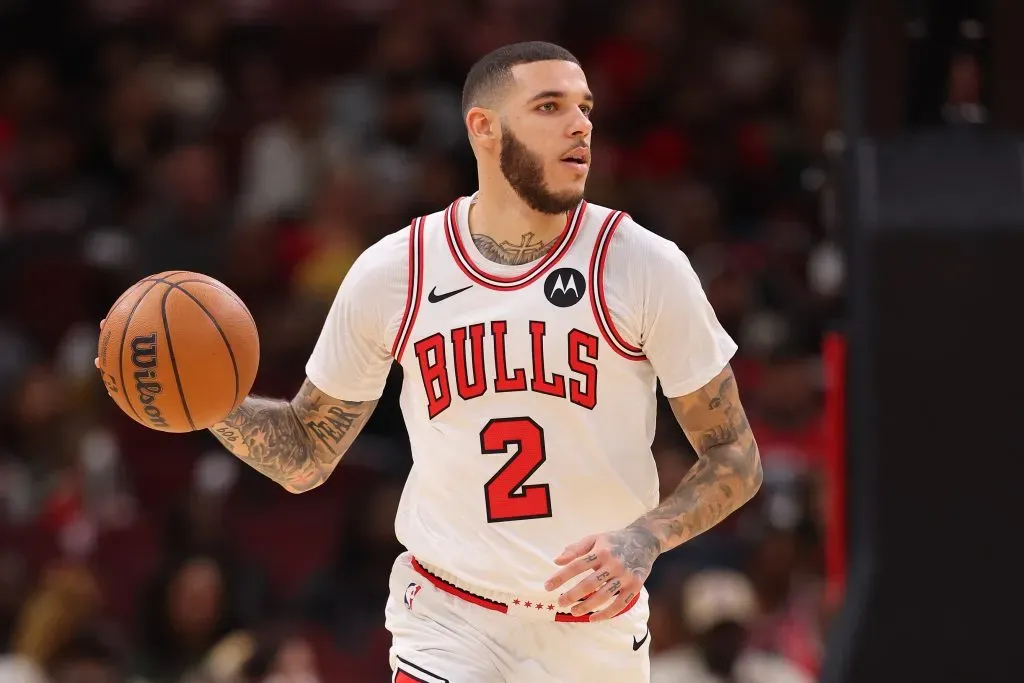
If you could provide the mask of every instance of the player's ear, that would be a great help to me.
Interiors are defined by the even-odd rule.
[[[486,148],[496,143],[499,139],[500,129],[496,112],[480,107],[473,107],[466,113],[466,124],[469,137],[472,143]]]

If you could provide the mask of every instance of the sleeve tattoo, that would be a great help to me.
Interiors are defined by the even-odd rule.
[[[377,400],[361,402],[340,401],[321,392],[307,379],[292,402],[250,396],[223,421],[209,429],[219,441],[239,459],[293,493],[309,491],[325,481],[364,426],[377,404]]]
[[[669,399],[673,412],[699,457],[678,486],[660,505],[639,519],[633,525],[649,532],[651,536],[647,545],[651,551],[664,552],[693,538],[719,523],[754,496],[762,483],[762,471],[758,447],[740,401],[732,369],[728,366],[717,377],[700,390],[685,396]]]

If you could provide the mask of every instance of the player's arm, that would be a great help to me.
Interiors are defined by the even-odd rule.
[[[758,447],[739,397],[737,385],[731,367],[727,365],[722,372],[702,388],[686,395],[668,399],[677,420],[699,457],[678,486],[661,504],[637,520],[631,527],[651,534],[648,551],[656,555],[670,550],[715,526],[753,497],[762,483],[762,471]]]
[[[333,398],[318,389],[310,380],[306,379],[296,396],[290,401],[250,396],[223,421],[209,429],[225,447],[241,460],[292,493],[306,492],[323,483],[332,472],[365,425],[378,401],[345,401]]]
[[[618,300],[627,302],[617,312],[620,325],[642,349],[656,372],[677,419],[700,457],[673,493],[658,505],[624,528],[590,536],[568,546],[554,563],[563,567],[546,584],[547,590],[557,590],[571,579],[590,569],[590,575],[560,595],[557,602],[577,615],[595,611],[590,620],[608,619],[623,610],[638,593],[658,556],[713,527],[753,497],[762,482],[760,456],[743,409],[729,362],[738,348],[720,324],[687,257],[674,245],[628,223],[626,232],[617,234],[609,251],[608,272],[621,274],[614,284]]]
[[[762,483],[762,470],[758,448],[741,404],[731,367],[727,365],[717,376],[698,390],[669,399],[673,412],[700,457],[675,490],[657,506],[623,529],[585,538],[567,548],[554,562],[564,566],[547,584],[548,591],[556,589],[588,568],[593,573],[559,597],[559,605],[579,615],[598,610],[591,620],[607,619],[619,613],[637,594],[659,556],[715,526],[753,497]]]
[[[291,402],[252,396],[210,431],[238,458],[293,493],[302,493],[323,484],[364,427],[377,404],[392,365],[391,348],[407,299],[409,230],[389,235],[362,253],[349,270],[328,313],[306,367],[306,380]]]

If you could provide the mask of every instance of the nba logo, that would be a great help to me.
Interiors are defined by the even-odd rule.
[[[421,586],[415,583],[410,583],[406,589],[404,597],[404,603],[408,609],[412,609],[413,603],[417,594],[421,591]]]

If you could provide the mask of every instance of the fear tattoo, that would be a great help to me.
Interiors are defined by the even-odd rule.
[[[305,492],[324,482],[364,425],[376,405],[376,401],[362,402],[342,402],[329,397],[306,380],[297,396],[290,402],[254,397],[249,397],[223,421],[209,430],[225,447],[244,462],[292,492]]]

